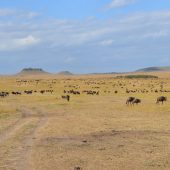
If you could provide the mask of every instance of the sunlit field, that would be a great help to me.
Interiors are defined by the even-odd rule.
[[[170,103],[168,99],[164,104],[156,104],[157,97],[161,96],[165,96],[170,100],[170,73],[161,72],[159,73],[148,73],[160,77],[157,79],[132,79],[116,78],[117,75],[97,75],[53,76],[49,75],[41,76],[32,76],[0,77],[0,92],[9,92],[9,95],[0,97],[0,169],[21,170],[120,170],[170,170]],[[128,97],[135,97],[141,99],[141,104],[126,105],[126,101]],[[70,101],[61,97],[66,95],[70,95]],[[79,92],[79,94],[67,93],[71,90],[75,92]],[[30,95],[23,91],[31,91]],[[11,94],[14,92],[20,94]]]

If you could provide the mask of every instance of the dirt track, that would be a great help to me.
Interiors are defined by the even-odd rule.
[[[31,155],[33,147],[37,137],[36,136],[38,132],[39,129],[44,126],[48,118],[43,116],[39,117],[34,115],[37,115],[31,110],[27,110],[27,112],[23,112],[23,117],[21,118],[8,128],[2,133],[0,135],[0,146],[1,150],[0,155],[1,160],[0,161],[0,169],[8,169],[27,170],[31,170],[33,169],[31,159]]]

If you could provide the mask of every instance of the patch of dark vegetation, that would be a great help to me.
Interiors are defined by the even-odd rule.
[[[115,78],[120,78],[133,79],[157,79],[158,77],[159,76],[149,75],[126,75],[124,76],[118,76]]]

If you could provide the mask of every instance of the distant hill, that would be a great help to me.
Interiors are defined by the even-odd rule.
[[[59,75],[72,75],[74,74],[68,71],[62,71],[57,74]]]
[[[47,72],[40,68],[25,68],[19,73],[17,74],[20,75],[38,75],[47,74],[51,74]]]
[[[137,70],[134,72],[150,72],[163,71],[170,71],[170,66],[166,66],[168,67],[149,67]]]

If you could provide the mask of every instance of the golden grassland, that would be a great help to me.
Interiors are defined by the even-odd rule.
[[[0,91],[9,91],[7,92],[17,91],[22,92],[22,95],[10,95],[4,98],[0,98],[0,169],[23,170],[73,170],[79,167],[84,170],[149,170],[170,169],[170,104],[168,100],[164,105],[155,105],[156,98],[163,95],[170,99],[170,92],[165,93],[159,91],[163,87],[166,91],[170,90],[170,73],[160,72],[155,73],[144,73],[147,74],[156,75],[160,77],[159,79],[120,79],[114,78],[118,75],[88,75],[66,76],[37,76],[8,76],[0,78]],[[71,95],[70,103],[60,98],[64,90],[76,90],[81,92],[84,90],[91,90],[100,91],[99,95],[89,95],[85,94],[77,95]],[[128,106],[124,103],[129,96],[134,96],[142,100],[141,104],[133,106]],[[24,90],[48,90],[50,89],[54,90],[53,94],[49,93],[41,94],[39,92],[28,95],[23,93]],[[148,90],[148,93],[137,92],[135,93],[126,93],[126,89],[131,90]],[[151,92],[151,88],[158,89],[159,93]],[[20,80],[27,80],[27,82],[20,82]],[[35,80],[41,80],[37,84]],[[78,86],[76,89],[72,86]]]

